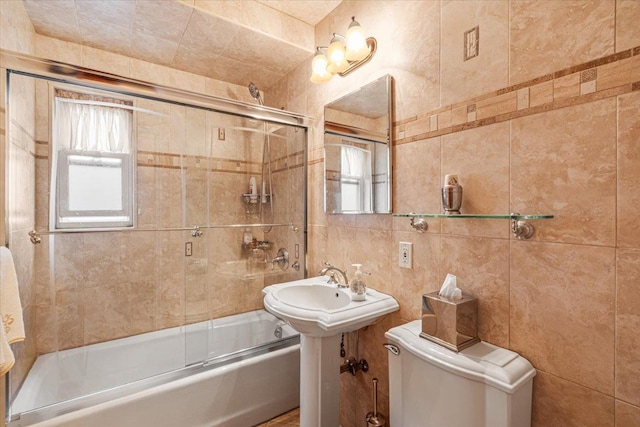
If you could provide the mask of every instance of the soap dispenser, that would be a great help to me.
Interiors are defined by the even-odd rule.
[[[356,267],[356,271],[354,277],[350,282],[349,285],[351,293],[351,297],[353,301],[364,301],[366,297],[366,285],[363,279],[363,273],[360,269],[363,264],[352,264],[352,266]]]

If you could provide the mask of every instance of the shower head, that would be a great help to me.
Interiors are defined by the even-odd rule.
[[[260,105],[263,105],[263,101],[259,91],[255,84],[251,81],[249,85],[248,84],[249,91],[252,97],[256,99]]]

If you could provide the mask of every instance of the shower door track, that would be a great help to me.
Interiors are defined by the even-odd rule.
[[[203,234],[202,230],[207,229],[251,228],[282,227],[287,227],[296,232],[300,229],[293,223],[261,223],[255,224],[251,224],[226,224],[208,225],[204,226],[196,225],[189,227],[163,228],[154,229],[148,228],[137,228],[125,229],[121,228],[111,229],[74,229],[66,230],[40,231],[32,230],[28,232],[30,239],[33,244],[37,244],[41,243],[41,236],[50,235],[55,235],[73,233],[94,233],[117,232],[147,232],[170,231],[190,231],[193,237],[201,237]]]

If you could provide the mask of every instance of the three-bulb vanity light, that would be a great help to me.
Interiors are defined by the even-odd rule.
[[[334,33],[329,46],[318,46],[314,57],[312,61],[312,74],[309,81],[316,83],[321,83],[329,81],[336,74],[343,77],[369,61],[373,56],[377,48],[377,43],[375,38],[371,37],[366,38],[363,29],[353,16],[352,21],[349,26],[345,36]],[[322,50],[327,50],[326,56]]]

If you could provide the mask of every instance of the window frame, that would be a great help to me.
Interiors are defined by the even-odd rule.
[[[95,228],[108,228],[117,227],[122,228],[133,227],[134,210],[132,157],[131,153],[117,153],[97,152],[63,149],[59,149],[56,182],[56,229]],[[95,159],[108,158],[121,159],[122,210],[104,210],[84,211],[70,210],[69,205],[69,176],[70,156],[77,156],[90,157]],[[73,218],[113,218],[113,220],[98,221],[84,220],[73,221]]]
[[[134,98],[117,96],[113,93],[93,89],[82,91],[77,87],[61,83],[53,84],[49,82],[49,104],[50,160],[50,182],[49,225],[50,229],[63,232],[128,229],[136,228],[137,222],[136,176],[137,172],[137,145],[136,141],[137,117]],[[113,153],[75,150],[60,148],[60,144],[55,137],[55,129],[57,117],[55,107],[58,89],[77,93],[78,95],[105,97],[118,101],[124,101],[123,109],[128,110],[132,116],[129,140],[129,153]],[[127,216],[126,220],[84,221],[71,221],[72,216],[61,216],[60,205],[60,171],[65,168],[60,158],[75,155],[98,157],[115,157],[122,158],[123,212],[128,211],[123,216]],[[94,211],[99,214],[90,216],[106,216],[101,214],[112,212],[120,214],[121,211]],[[69,170],[65,170],[67,182]],[[62,218],[68,219],[64,222]]]

